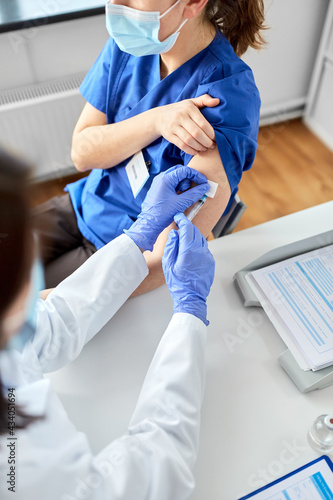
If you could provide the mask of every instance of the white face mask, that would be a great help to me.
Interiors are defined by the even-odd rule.
[[[177,40],[180,30],[186,23],[187,19],[182,23],[176,32],[172,34],[165,40],[161,42],[158,37],[160,26],[160,20],[174,8],[179,4],[181,0],[177,0],[174,4],[161,15],[160,12],[153,12],[141,11],[120,5],[106,3],[106,24],[108,32],[122,51],[138,57],[148,55],[165,53],[171,49]]]

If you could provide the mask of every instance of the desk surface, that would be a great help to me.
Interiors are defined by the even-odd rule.
[[[33,28],[44,25],[74,19],[105,13],[105,2],[98,0],[56,0],[52,1],[28,0],[1,0],[0,5],[0,33],[23,29]]]
[[[234,273],[259,256],[276,247],[332,229],[333,201],[212,241],[209,245],[216,261],[216,275],[208,302],[210,324],[208,333],[206,390],[202,410],[200,450],[195,472],[197,487],[191,499],[234,500],[317,457],[307,443],[306,434],[313,420],[320,414],[332,412],[333,386],[306,394],[301,394],[279,365],[276,359],[286,347],[260,308],[244,308],[232,282]],[[87,434],[94,452],[98,451],[111,440],[125,433],[145,375],[155,350],[172,313],[172,304],[166,286],[145,295],[129,300],[108,324],[86,347],[78,359],[69,366],[50,376],[57,391],[75,425]]]

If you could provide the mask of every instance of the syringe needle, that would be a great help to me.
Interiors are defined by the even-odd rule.
[[[204,195],[194,206],[190,212],[187,216],[188,220],[191,221],[192,221],[204,204],[207,198],[207,195]]]

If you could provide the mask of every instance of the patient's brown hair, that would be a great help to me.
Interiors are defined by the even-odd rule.
[[[265,42],[262,37],[260,31],[266,29],[264,22],[264,0],[209,0],[206,7],[206,15],[211,22],[216,26],[216,28],[221,30],[232,46],[236,54],[240,56],[250,47],[257,49],[263,46]]]

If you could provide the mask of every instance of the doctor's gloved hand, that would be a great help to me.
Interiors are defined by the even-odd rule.
[[[215,262],[213,257],[208,248],[207,242],[200,232],[198,228],[191,223],[183,214],[177,214],[174,219],[180,230],[171,230],[165,248],[162,263],[165,278],[172,298],[174,302],[174,313],[181,312],[192,314],[200,319],[207,325],[210,323],[207,320],[207,308],[206,301],[214,278],[215,266]]]
[[[156,176],[150,188],[142,205],[142,211],[132,226],[124,231],[142,250],[152,250],[157,238],[162,231],[172,223],[175,215],[184,211],[203,196],[209,189],[206,177],[199,172],[187,166],[178,165]],[[189,189],[192,181],[198,185]],[[178,195],[177,191],[182,191]]]

